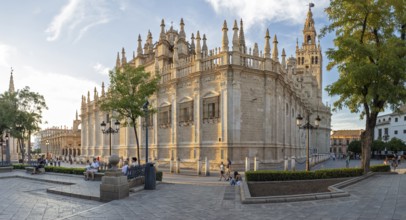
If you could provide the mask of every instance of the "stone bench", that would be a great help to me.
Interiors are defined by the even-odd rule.
[[[25,167],[26,172],[29,173],[33,173],[33,172],[35,168],[36,167]],[[41,173],[39,174],[45,173],[45,168],[39,168],[37,171],[37,173]]]
[[[97,172],[95,173],[94,174],[94,180],[97,181],[101,181],[101,180],[104,175],[104,173],[101,173]],[[86,172],[83,172],[85,179],[86,177]],[[89,180],[91,180],[91,176],[89,173]]]
[[[0,173],[8,172],[12,172],[13,171],[13,167],[11,166],[3,166],[5,167],[0,167]]]

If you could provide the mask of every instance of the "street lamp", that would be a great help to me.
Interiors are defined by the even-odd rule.
[[[310,130],[313,129],[317,129],[319,126],[321,120],[319,116],[317,114],[317,118],[315,119],[314,126],[310,124],[310,114],[307,115],[307,121],[303,126],[302,123],[303,117],[299,114],[296,119],[296,123],[300,130],[301,129],[306,129],[307,133],[306,138],[306,171],[310,171],[309,156],[309,140]]]
[[[49,140],[46,140],[46,157],[48,160],[48,152]]]
[[[5,136],[6,142],[6,163],[9,164],[10,164],[10,156],[9,141],[9,136],[7,132]]]
[[[4,142],[2,137],[0,140],[1,150],[1,165],[3,165],[3,153],[4,145],[3,147]]]
[[[119,132],[119,128],[120,124],[117,119],[115,123],[114,122],[115,127],[114,129],[111,127],[112,123],[109,117],[109,114],[107,114],[106,120],[109,125],[109,126],[106,130],[106,124],[103,120],[101,124],[101,130],[103,134],[109,134],[109,144],[110,142],[109,149],[109,154],[111,157],[112,145],[111,134],[114,134]]]
[[[143,105],[142,107],[144,111],[145,115],[145,124],[146,142],[146,146],[145,144],[146,152],[146,164],[144,177],[145,181],[144,189],[148,190],[152,190],[156,188],[156,176],[155,169],[152,163],[148,163],[148,116],[149,110],[148,108],[149,104],[148,99]]]

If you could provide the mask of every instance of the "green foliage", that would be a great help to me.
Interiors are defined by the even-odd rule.
[[[121,68],[115,69],[109,73],[110,83],[109,91],[105,98],[100,99],[100,107],[103,111],[116,113],[115,117],[124,122],[125,127],[128,124],[133,127],[136,139],[137,149],[137,157],[140,158],[139,151],[138,135],[136,128],[136,123],[139,116],[144,117],[144,112],[141,108],[147,99],[157,91],[158,85],[160,79],[157,75],[147,72],[146,73],[143,66],[135,67],[129,64],[125,64]],[[150,108],[150,113],[154,113],[154,109]]]
[[[334,111],[347,106],[352,113],[360,113],[361,118],[366,117],[366,126],[362,141],[362,149],[363,153],[362,164],[365,173],[369,170],[370,149],[377,117],[388,105],[394,109],[406,102],[406,90],[405,86],[406,80],[406,22],[404,2],[392,0],[360,1],[344,0],[331,0],[326,12],[331,23],[322,30],[322,36],[330,32],[335,32],[334,47],[327,50],[326,54],[330,61],[327,67],[329,71],[336,66],[340,74],[338,80],[325,88],[330,96],[339,96],[338,100],[334,104]]]
[[[370,167],[370,170],[373,172],[390,172],[391,168],[390,169],[390,165],[386,165],[383,164],[379,165],[374,165]]]
[[[401,140],[397,138],[393,138],[388,142],[387,143],[386,142],[387,150],[394,151],[399,151],[406,150],[406,146],[404,142]]]
[[[156,181],[162,181],[163,177],[163,172],[161,171],[156,171]]]
[[[351,142],[348,147],[347,151],[349,151],[355,153],[361,153],[361,141],[357,140],[355,140]]]
[[[45,166],[45,171],[48,172],[63,173],[68,174],[83,175],[83,171],[84,173],[86,169],[84,168],[73,168],[61,167],[49,166]],[[13,169],[24,169],[27,167],[31,167],[30,165],[26,164],[13,164]]]
[[[383,151],[386,147],[386,143],[381,140],[374,140],[372,143],[372,150],[375,151]]]
[[[25,167],[29,167],[29,165],[25,164],[13,164],[13,169],[25,169]]]
[[[335,178],[354,177],[363,175],[363,170],[360,168],[343,168],[341,169],[328,169],[312,171],[309,172],[305,171],[271,171],[267,170],[255,171],[249,171],[245,173],[247,181],[280,181],[297,180],[320,179]]]

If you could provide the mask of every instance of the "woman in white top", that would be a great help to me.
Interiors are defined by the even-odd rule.
[[[226,178],[224,174],[225,173],[224,170],[224,166],[223,162],[221,162],[220,167],[220,179],[219,180],[220,182],[223,177],[226,182]]]

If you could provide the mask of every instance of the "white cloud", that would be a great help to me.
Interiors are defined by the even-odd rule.
[[[102,24],[108,23],[111,19],[110,13],[109,13],[104,1],[89,0],[89,1],[70,0],[61,10],[59,14],[55,16],[45,32],[50,35],[47,38],[48,41],[54,41],[61,37],[64,31],[69,33],[67,34],[76,36],[74,42],[76,42],[90,29],[95,26]]]
[[[0,43],[0,66],[5,67],[6,67],[10,68],[12,65],[10,62],[11,57],[15,55],[16,55],[17,51],[18,50],[14,47],[9,45],[3,44]]]
[[[108,75],[110,69],[102,64],[100,63],[96,63],[93,67],[94,70],[98,73],[102,75]]]
[[[49,123],[43,126],[59,126],[63,125],[72,126],[71,122],[74,118],[77,109],[80,115],[81,99],[82,94],[87,96],[87,90],[90,89],[91,100],[93,100],[93,88],[97,85],[100,94],[100,85],[94,82],[54,72],[49,72],[43,71],[32,66],[23,66],[20,70],[16,70],[14,76],[14,80],[16,84],[16,89],[20,89],[24,86],[29,85],[32,91],[38,92],[44,96],[49,109],[43,113],[43,122],[47,121]]]
[[[248,29],[255,24],[258,24],[266,22],[272,22],[270,23],[285,21],[288,23],[299,24],[303,23],[303,15],[306,15],[308,1],[300,0],[289,0],[285,1],[275,0],[258,0],[254,1],[250,0],[206,0],[213,8],[217,14],[229,13],[234,14],[243,19],[245,28]],[[329,0],[321,0],[316,2],[316,7],[311,10],[315,11],[322,11],[329,4]]]

